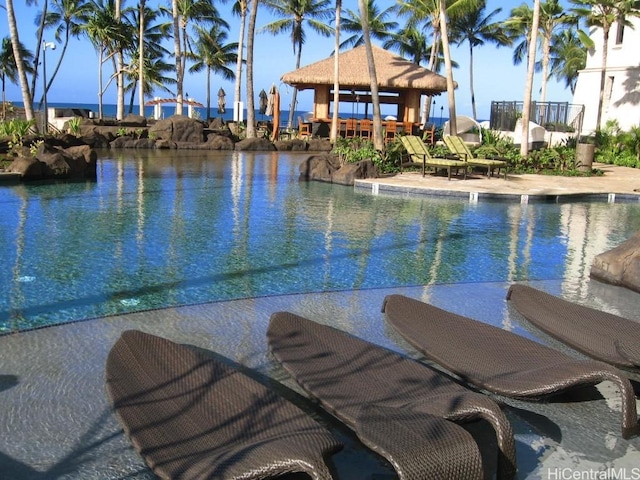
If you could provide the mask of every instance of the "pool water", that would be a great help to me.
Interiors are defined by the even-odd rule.
[[[0,333],[119,313],[197,303],[280,294],[450,283],[564,279],[577,292],[584,286],[594,256],[619,244],[640,229],[640,205],[599,203],[531,204],[496,202],[468,203],[459,199],[385,197],[358,193],[350,187],[298,180],[298,166],[309,154],[178,151],[103,152],[99,160],[97,181],[19,185],[0,188],[0,248],[2,296],[0,300]]]

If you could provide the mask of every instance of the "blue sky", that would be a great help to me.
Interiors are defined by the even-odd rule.
[[[476,101],[479,119],[488,119],[491,100],[522,100],[526,73],[526,65],[514,66],[512,62],[512,49],[488,45],[474,49],[474,68]],[[48,96],[49,102],[72,103],[98,103],[98,56],[87,39],[72,39],[58,74]],[[262,89],[268,90],[272,83],[279,84],[284,106],[290,99],[292,88],[280,83],[280,77],[295,68],[295,60],[290,39],[288,35],[274,36],[267,33],[259,33],[256,38],[255,94]],[[464,43],[461,47],[453,47],[452,56],[461,66],[453,73],[459,85],[456,94],[457,110],[459,114],[471,115],[468,44]],[[31,50],[35,49],[36,29],[34,22],[37,10],[33,7],[27,7],[22,0],[14,0],[21,41]],[[316,36],[309,28],[307,40],[302,49],[302,66],[325,58],[333,51],[333,39]],[[203,73],[196,75],[187,74],[185,81],[185,92],[204,104],[206,100],[206,77]],[[548,86],[547,101],[572,101],[571,94],[563,85],[551,80]],[[236,42],[238,37],[238,18],[230,14],[231,2],[217,6],[230,25],[229,41]],[[524,2],[517,0],[502,1],[488,0],[487,13],[501,6],[502,11],[497,18],[502,19],[508,17],[510,10]],[[216,93],[220,87],[224,88],[230,100],[233,94],[233,83],[212,77],[212,103],[215,104]],[[303,91],[298,94],[298,110],[310,110],[313,98],[311,91]],[[51,74],[61,52],[59,48],[55,50],[47,50],[47,74]],[[16,85],[6,85],[6,96],[9,101],[21,101],[21,93]],[[257,23],[258,28],[273,20],[265,9],[260,9]],[[115,103],[116,98],[115,85],[104,94],[104,103]],[[343,0],[343,8],[357,10],[357,0]],[[539,97],[540,81],[538,74],[533,95],[534,100]],[[445,102],[444,94],[436,100],[436,112]],[[0,31],[3,37],[9,35],[5,19]],[[391,1],[378,0],[379,5],[391,5]],[[49,41],[55,41],[51,32],[45,39]],[[130,0],[129,5],[137,4]],[[245,88],[243,78],[243,96]]]

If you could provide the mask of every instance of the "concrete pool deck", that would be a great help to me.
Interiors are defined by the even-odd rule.
[[[453,177],[449,181],[446,176],[427,173],[424,178],[420,172],[405,172],[388,177],[360,180],[356,180],[356,190],[376,194],[404,194],[438,196],[451,196],[467,198],[471,201],[480,201],[490,199],[512,201],[523,203],[539,201],[575,201],[580,199],[610,201],[640,201],[640,169],[603,164],[593,164],[594,168],[602,171],[603,175],[587,177],[573,177],[527,174],[509,174],[506,179],[494,177],[488,178],[478,172],[468,176],[466,180],[461,177]]]
[[[139,329],[179,342],[211,350],[255,371],[263,381],[283,393],[326,425],[347,447],[330,459],[337,480],[395,479],[392,466],[360,444],[351,432],[307,399],[278,364],[268,354],[265,337],[269,317],[274,311],[286,310],[326,323],[383,346],[417,358],[421,357],[388,326],[379,310],[385,295],[398,292],[427,301],[448,310],[505,328],[580,356],[529,327],[505,301],[508,282],[423,286],[277,296],[201,304],[111,316],[0,336],[0,479],[12,480],[87,479],[155,479],[128,442],[109,407],[104,386],[104,367],[109,350],[124,329]],[[612,383],[604,382],[594,389],[546,403],[528,403],[502,398],[515,433],[519,479],[605,478],[640,478],[640,438],[625,440],[620,435],[620,399]],[[476,191],[475,200],[502,198],[509,201],[551,201],[594,199],[604,201],[640,201],[640,170],[596,164],[605,174],[597,177],[551,177],[531,175],[512,175],[506,180],[476,176],[463,180],[410,173],[359,182],[364,192],[400,195],[455,195],[469,198]],[[579,301],[636,320],[639,294],[586,279],[571,279],[587,286]],[[529,283],[555,294],[572,295],[572,288],[564,289],[564,279]]]

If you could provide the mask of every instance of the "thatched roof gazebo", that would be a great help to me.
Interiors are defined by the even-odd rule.
[[[420,105],[421,95],[437,95],[446,90],[446,78],[405,59],[398,55],[375,46],[373,52],[381,103],[396,104],[398,108],[397,120],[416,123],[420,121]],[[281,76],[282,81],[301,90],[314,88],[314,118],[329,119],[330,103],[333,99],[332,90],[334,79],[334,58],[330,57]],[[339,80],[341,92],[340,102],[357,102],[367,104],[371,102],[370,89],[370,79],[365,47],[361,46],[339,54]]]

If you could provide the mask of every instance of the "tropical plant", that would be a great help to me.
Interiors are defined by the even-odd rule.
[[[227,34],[220,25],[216,24],[208,30],[199,26],[197,28],[197,39],[195,45],[195,51],[190,54],[190,58],[195,62],[188,71],[193,72],[198,72],[205,69],[207,73],[206,88],[206,104],[207,118],[211,118],[211,72],[219,74],[226,80],[234,80],[234,71],[227,66],[236,63],[237,57],[237,43],[226,43],[227,38]]]
[[[300,69],[302,45],[307,41],[304,26],[308,26],[317,33],[328,38],[334,30],[324,22],[332,17],[331,0],[263,0],[263,4],[275,15],[280,18],[264,26],[260,30],[276,35],[283,33],[289,33],[292,41],[293,51],[296,56],[296,69]],[[297,88],[293,87],[292,98],[289,112],[288,127],[292,127],[297,103]]]
[[[596,123],[596,131],[601,128],[603,104],[604,102],[604,89],[606,77],[608,48],[609,38],[611,28],[614,22],[621,22],[625,25],[630,26],[629,17],[640,17],[640,11],[638,8],[636,0],[571,0],[576,7],[571,10],[578,16],[583,18],[586,23],[589,27],[597,27],[601,29],[603,42],[602,49],[601,66],[600,87]]]
[[[81,121],[80,117],[73,117],[67,121],[67,125],[68,127],[69,133],[75,136],[79,135]]]
[[[494,17],[500,13],[502,9],[498,8],[485,15],[486,6],[486,2],[483,1],[478,8],[452,19],[451,26],[451,41],[456,44],[461,45],[466,41],[469,46],[469,79],[473,119],[477,119],[477,114],[474,89],[473,62],[473,57],[474,47],[482,46],[487,42],[492,43],[498,46],[505,46],[511,44],[511,40],[506,34],[501,24],[493,21]]]
[[[387,41],[392,37],[393,33],[397,29],[398,23],[394,20],[397,7],[393,5],[383,10],[376,5],[375,0],[365,0],[365,9],[371,38],[380,41]],[[355,11],[347,9],[344,16],[342,24],[342,31],[352,33],[352,35],[343,40],[340,45],[340,49],[353,48],[364,44],[364,40],[362,19],[365,16],[359,11]]]
[[[5,121],[0,123],[0,136],[7,137],[11,137],[10,144],[11,147],[22,146],[24,141],[24,137],[30,133],[35,126],[35,119],[28,120],[20,119],[11,119],[13,120]]]

